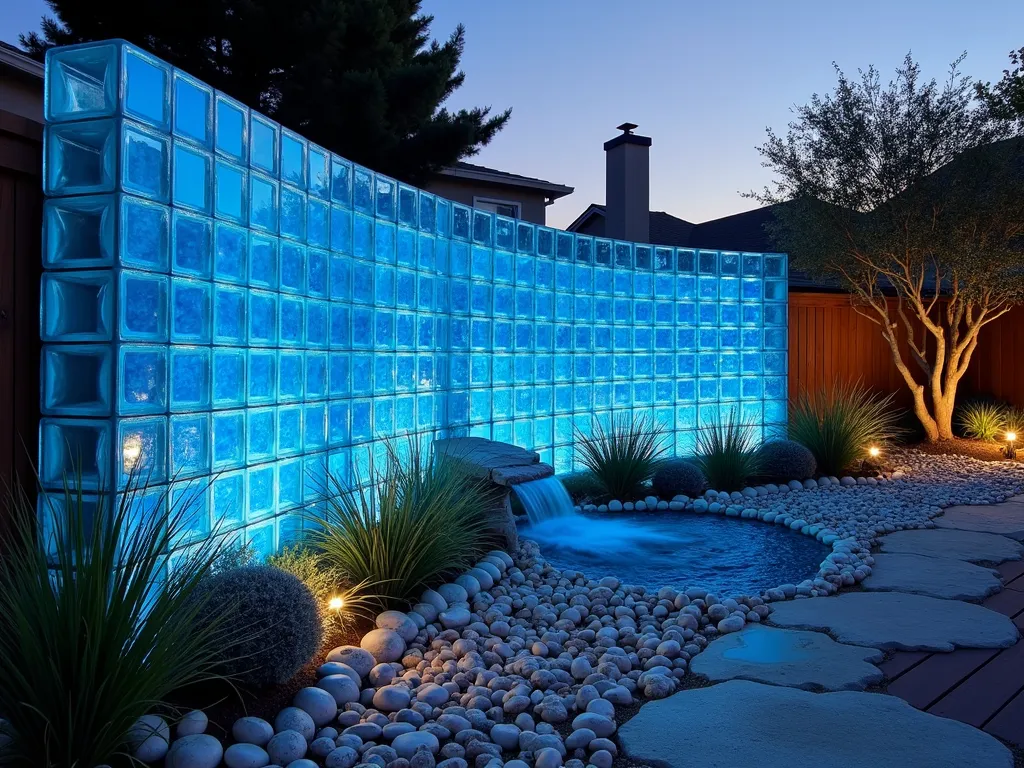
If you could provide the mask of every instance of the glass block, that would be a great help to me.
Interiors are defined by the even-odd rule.
[[[239,407],[245,404],[246,368],[246,351],[239,349],[232,349],[214,348],[212,356],[213,360],[213,384],[212,407],[217,408]]]
[[[113,265],[115,257],[115,231],[116,221],[115,198],[109,194],[83,197],[47,200],[44,204],[43,215],[43,266],[47,269],[83,269],[109,266]]]
[[[249,344],[272,346],[277,344],[278,335],[277,331],[278,299],[277,295],[260,291],[251,291],[248,297],[249,305],[248,313],[249,321]]]
[[[249,111],[247,107],[219,92],[216,94],[215,119],[215,147],[218,153],[232,158],[237,162],[245,164],[248,158],[248,133]]]
[[[248,355],[247,372],[247,404],[252,405],[273,405],[277,399],[277,353],[272,350],[250,350]]]
[[[277,409],[278,456],[285,456],[301,453],[303,448],[302,435],[302,407],[297,405],[282,406]]]
[[[276,450],[276,433],[275,426],[276,416],[274,407],[247,410],[247,460],[250,464],[275,458]]]
[[[120,188],[126,191],[162,203],[167,203],[170,199],[170,166],[171,162],[170,139],[129,121],[123,121],[121,131]]]
[[[169,339],[168,316],[168,277],[148,273],[125,270],[121,272],[119,296],[120,302],[120,339],[127,340],[153,342],[165,342]]]
[[[190,414],[170,416],[170,471],[172,477],[187,478],[210,473],[210,437],[211,433],[210,414],[206,413]]]
[[[385,219],[392,222],[396,220],[397,210],[397,192],[398,186],[397,182],[377,173],[374,180],[375,213],[378,218]]]
[[[295,508],[303,504],[303,461],[299,459],[294,459],[277,463],[277,507],[278,511]]]
[[[113,116],[117,111],[119,89],[118,68],[119,52],[117,42],[103,42],[47,49],[45,61],[45,112],[47,122],[57,122],[109,116]]]
[[[75,123],[46,125],[44,132],[44,192],[50,196],[56,196],[111,192],[115,189],[117,177],[118,127],[117,121],[110,119]]]
[[[309,194],[324,200],[330,199],[331,185],[331,179],[330,160],[327,151],[317,145],[309,144],[308,151],[307,190]]]
[[[278,398],[281,402],[302,400],[304,392],[304,360],[301,352],[281,351],[279,359]]]
[[[125,345],[120,348],[117,375],[117,409],[119,414],[154,414],[166,412],[168,405],[168,352],[165,347],[150,345]]]
[[[260,519],[273,514],[276,496],[275,479],[275,468],[273,464],[256,467],[250,467],[247,471],[247,508],[246,519],[250,521]],[[273,524],[257,529],[250,529],[246,532],[254,546],[263,557],[273,553],[274,549],[273,537]],[[254,532],[262,531],[258,534]]]
[[[276,290],[278,286],[278,238],[252,233],[249,239],[249,253],[248,276],[250,286]]]
[[[209,348],[172,346],[170,352],[170,411],[187,411],[207,409],[211,403],[211,352]]]
[[[245,471],[222,472],[212,482],[212,498],[211,519],[213,526],[223,530],[232,530],[243,523],[246,506],[245,483]]]
[[[302,346],[304,342],[304,300],[282,296],[280,301],[278,331],[279,345],[295,347]]]
[[[304,242],[306,238],[306,224],[305,220],[306,208],[306,197],[305,193],[297,191],[283,184],[280,188],[280,213],[279,226],[281,236]]]
[[[213,342],[217,344],[244,345],[246,341],[246,293],[244,289],[217,284],[214,288],[213,309]]]
[[[276,123],[254,112],[250,112],[250,128],[249,132],[250,150],[249,163],[251,167],[258,169],[276,178],[279,173],[279,138],[280,128]]]
[[[305,451],[321,450],[326,448],[326,429],[327,411],[326,404],[321,402],[306,405],[303,409],[303,439]]]
[[[170,235],[169,230],[169,209],[165,206],[125,195],[121,197],[120,252],[119,260],[121,264],[149,271],[168,272]]]
[[[122,52],[123,103],[122,107],[125,114],[163,131],[170,130],[171,80],[171,69],[169,65],[133,46],[125,45]]]
[[[306,247],[282,241],[280,248],[280,291],[301,295],[306,293]]]
[[[174,205],[189,208],[208,215],[212,212],[213,198],[213,156],[179,141],[175,141],[173,149],[173,180],[172,201]]]
[[[41,376],[42,386],[41,410],[45,414],[64,416],[81,416],[104,417],[111,415],[112,407],[112,357],[110,348],[102,345],[47,345],[43,347]]]
[[[173,278],[171,282],[171,328],[170,339],[172,343],[208,343],[211,339],[212,320],[211,301],[211,284],[185,278]]]
[[[214,190],[214,215],[219,218],[245,225],[248,220],[248,172],[243,168],[225,160],[217,159],[214,170],[215,177]]]
[[[311,196],[307,198],[306,219],[306,239],[310,245],[326,249],[330,247],[330,210],[328,204]]]
[[[47,272],[43,274],[41,285],[41,337],[43,341],[62,342],[96,342],[112,340],[114,324],[114,274],[110,271],[82,271],[78,272]]]
[[[213,119],[213,106],[214,96],[213,89],[176,69],[173,74],[173,133],[177,136],[189,139],[207,148],[211,148],[213,143],[214,124]]]
[[[221,222],[215,222],[214,279],[222,281],[240,284],[245,284],[246,278],[247,245],[248,241],[247,230]]]
[[[331,201],[348,208],[352,208],[353,190],[353,167],[350,162],[336,155],[332,155],[330,164],[331,182]]]
[[[277,182],[261,174],[251,173],[249,180],[249,218],[250,226],[274,234],[278,233],[279,191]]]
[[[327,298],[329,292],[328,287],[329,279],[329,260],[326,252],[310,248],[307,253],[306,268],[306,282],[308,295],[320,298]]]
[[[211,531],[210,486],[203,479],[173,483],[169,494],[170,518],[175,522],[170,536],[170,545],[173,549],[196,543],[209,536]]]
[[[175,210],[172,214],[171,273],[208,279],[212,273],[212,236],[213,230],[211,221],[206,218]]]
[[[133,476],[137,481],[152,484],[158,484],[167,480],[168,450],[167,419],[161,415],[148,417],[123,419],[118,422],[118,454],[116,458],[116,470],[119,476],[118,487],[123,488]]]
[[[284,128],[281,133],[280,145],[281,165],[281,180],[297,187],[301,190],[306,190],[306,176],[307,148],[306,141],[300,136]]]

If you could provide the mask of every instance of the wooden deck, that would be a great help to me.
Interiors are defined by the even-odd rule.
[[[967,723],[1024,749],[1024,639],[1015,645],[1003,650],[959,649],[951,653],[897,652],[893,658],[880,665],[888,680],[888,692],[904,699],[918,709]],[[1011,617],[1024,633],[1024,561],[1007,562],[999,567],[1006,588],[982,603],[987,607]]]

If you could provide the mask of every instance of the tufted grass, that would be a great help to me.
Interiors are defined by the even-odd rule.
[[[761,465],[760,456],[757,451],[757,444],[752,427],[738,422],[734,409],[726,421],[716,423],[699,430],[696,436],[696,455],[694,462],[705,476],[708,487],[720,491],[737,491],[745,487],[749,478],[759,474]]]
[[[228,615],[200,629],[195,620],[202,603],[191,598],[219,554],[222,543],[214,537],[176,554],[173,570],[165,571],[168,551],[189,513],[188,503],[160,515],[140,515],[137,510],[154,503],[168,510],[166,494],[134,482],[115,502],[103,494],[94,515],[78,476],[62,492],[42,496],[41,504],[51,511],[53,523],[36,536],[36,502],[23,491],[7,489],[6,504],[10,525],[0,544],[0,708],[11,743],[0,755],[0,764],[35,768],[85,766],[129,760],[125,737],[139,716],[153,712],[173,717],[174,711],[165,703],[172,692],[189,685],[226,679],[214,671],[220,650],[245,633]]]
[[[1010,411],[1003,405],[992,401],[980,400],[974,400],[966,403],[958,410],[957,417],[958,425],[966,437],[986,441],[995,441],[1002,437],[1004,430],[1011,430],[1016,431],[1018,427],[1022,426],[1019,411]]]
[[[577,459],[589,471],[611,499],[630,500],[641,492],[641,487],[653,477],[667,448],[663,435],[651,418],[644,416],[637,418],[624,414],[613,418],[607,428],[597,419],[593,419],[592,434],[588,436],[575,426],[575,444]]]

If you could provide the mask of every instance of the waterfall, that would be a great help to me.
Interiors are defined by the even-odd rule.
[[[573,515],[573,505],[572,500],[559,479],[553,476],[514,485],[512,489],[516,494],[526,511],[530,523],[534,525],[546,520]]]

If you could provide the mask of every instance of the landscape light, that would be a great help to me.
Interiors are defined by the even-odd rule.
[[[343,608],[344,604],[343,598],[339,597],[334,597],[330,599],[328,605],[329,609],[333,611],[339,611]]]
[[[876,446],[871,446],[868,451],[871,458],[877,458],[880,454],[880,449]]]
[[[1002,451],[1003,455],[1008,459],[1016,459],[1016,449],[1014,444],[1018,435],[1013,431],[1006,431],[1005,437],[1007,444]]]

